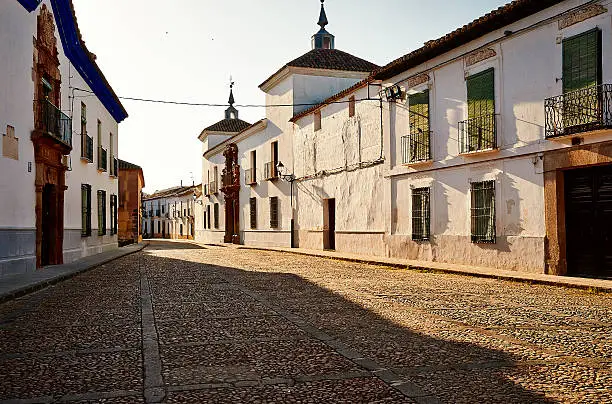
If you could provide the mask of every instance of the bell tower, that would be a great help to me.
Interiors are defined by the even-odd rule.
[[[335,49],[335,37],[324,29],[328,25],[328,21],[324,7],[324,1],[326,0],[321,0],[321,9],[318,24],[321,28],[312,38],[312,49]]]

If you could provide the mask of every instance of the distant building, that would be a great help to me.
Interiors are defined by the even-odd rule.
[[[95,55],[88,50],[80,34],[71,0],[5,0],[0,3],[0,130],[2,137],[0,147],[0,268],[0,276],[20,274],[50,265],[70,262],[89,255],[117,248],[118,160],[118,124],[127,117],[127,113],[97,64]]]
[[[186,186],[182,186],[165,189],[143,197],[143,238],[187,239],[191,240],[195,239],[195,209],[196,201],[201,195],[201,185]]]
[[[139,166],[119,159],[119,201],[118,222],[119,246],[142,242],[142,231],[141,227],[142,219],[142,189],[145,185],[145,182],[142,168]]]

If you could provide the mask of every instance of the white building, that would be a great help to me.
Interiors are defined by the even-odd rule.
[[[185,186],[180,186],[158,191],[150,195],[143,196],[143,221],[142,226],[144,238],[188,239],[191,240],[195,239],[195,229],[196,201],[201,200],[201,185]]]
[[[3,134],[0,149],[0,202],[0,276],[29,272],[47,265],[63,263],[117,247],[117,206],[118,184],[117,175],[118,123],[127,118],[127,113],[98,67],[94,55],[88,51],[79,33],[72,4],[70,0],[10,0],[0,4],[0,78],[3,90],[0,94],[0,125]]]
[[[367,61],[336,49],[334,36],[326,31],[327,19],[322,5],[319,21],[320,31],[312,37],[312,50],[288,63],[272,75],[259,86],[266,95],[266,118],[235,133],[227,132],[213,139],[211,130],[205,130],[199,138],[203,143],[204,158],[203,167],[203,179],[212,178],[209,186],[203,189],[208,198],[204,203],[204,229],[198,239],[217,242],[221,241],[264,246],[289,246],[296,244],[292,224],[295,219],[295,186],[285,179],[290,179],[287,175],[294,172],[294,145],[292,117],[300,112],[338,92],[345,90],[366,78],[377,66]],[[233,95],[230,99],[233,105]]]

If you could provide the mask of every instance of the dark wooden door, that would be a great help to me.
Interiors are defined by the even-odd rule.
[[[323,202],[324,215],[323,220],[324,224],[323,229],[323,237],[324,249],[329,250],[335,250],[335,199],[324,199]]]
[[[566,226],[567,242],[568,274],[612,279],[612,165],[607,166],[567,171],[565,175],[566,205]]]
[[[55,232],[58,225],[57,220],[57,204],[58,206],[56,187],[50,184],[46,184],[43,188],[42,219],[42,240],[41,263],[42,266],[53,265],[58,263],[56,258],[56,237],[54,237]]]

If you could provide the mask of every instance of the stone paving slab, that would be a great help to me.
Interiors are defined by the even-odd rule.
[[[446,273],[500,279],[546,285],[583,289],[592,289],[604,292],[612,292],[612,280],[557,276],[551,275],[512,271],[490,268],[445,263],[425,261],[420,261],[383,257],[363,255],[331,251],[312,250],[300,248],[260,247],[242,246],[236,247],[230,244],[231,248],[249,249],[280,252],[326,258],[366,264],[391,266],[400,269],[423,270],[431,270]]]
[[[68,279],[104,264],[133,253],[140,251],[146,247],[149,243],[139,243],[98,254],[92,255],[68,264],[49,266],[31,273],[19,275],[4,277],[0,280],[0,303],[16,298]]]

